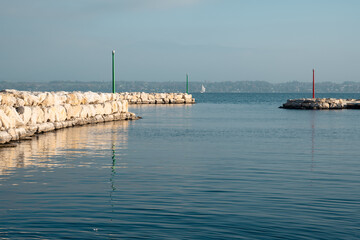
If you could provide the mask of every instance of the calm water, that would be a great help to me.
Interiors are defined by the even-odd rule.
[[[360,161],[359,157],[360,129],[360,111],[354,110],[324,111],[306,111],[286,110],[277,108],[288,98],[301,97],[305,94],[195,94],[198,104],[190,106],[132,106],[131,111],[143,116],[142,120],[130,122],[116,122],[65,129],[37,136],[34,140],[22,142],[14,149],[0,149],[0,239],[9,239],[222,239],[360,239]],[[340,95],[333,94],[328,97],[359,98],[356,94]]]

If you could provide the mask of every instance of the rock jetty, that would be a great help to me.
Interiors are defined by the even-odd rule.
[[[127,100],[130,104],[191,104],[195,103],[195,99],[193,98],[191,94],[183,93],[155,93],[133,92],[123,92],[125,93],[120,93],[121,99]]]
[[[134,120],[139,118],[135,114],[128,111],[128,102],[126,95],[121,94],[85,92],[32,92],[12,90],[4,90],[0,92],[0,142],[1,144],[16,140],[26,139],[35,134],[78,125],[118,120]]]
[[[348,109],[360,109],[360,99],[345,99],[325,98],[304,98],[300,99],[290,99],[279,108],[292,109],[299,109],[320,110],[327,110]]]

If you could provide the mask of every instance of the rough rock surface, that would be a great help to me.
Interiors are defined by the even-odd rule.
[[[195,103],[195,99],[193,98],[191,94],[181,93],[148,93],[132,92],[130,93],[126,92],[124,93],[120,93],[120,99],[122,100],[126,100],[131,104],[191,104]]]
[[[134,114],[128,112],[128,102],[122,94],[118,93],[114,94],[110,93],[78,92],[32,92],[12,90],[2,90],[0,93],[0,144],[15,140],[20,140],[34,134],[77,125],[117,120],[134,120],[139,118]]]
[[[325,98],[304,98],[300,99],[290,99],[279,108],[292,109],[299,109],[320,110],[326,110],[347,109],[360,109],[360,100],[352,99],[345,99]]]

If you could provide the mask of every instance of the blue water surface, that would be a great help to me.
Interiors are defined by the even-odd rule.
[[[112,122],[65,129],[36,136],[33,140],[19,143],[16,148],[0,149],[0,239],[360,239],[360,165],[358,145],[360,138],[360,110],[309,111],[305,110],[287,110],[277,108],[289,98],[310,97],[302,94],[194,94],[198,103],[193,105],[134,105],[129,108],[144,119],[130,122]],[[326,94],[318,97],[359,98],[357,94]]]

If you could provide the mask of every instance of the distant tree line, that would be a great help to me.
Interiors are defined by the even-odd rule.
[[[206,92],[219,93],[306,93],[312,91],[312,82],[299,82],[271,83],[264,81],[226,81],[224,82],[189,82],[189,92],[192,93],[200,92],[202,84],[206,87]],[[33,82],[0,81],[0,89],[14,89],[26,91],[83,91],[106,92],[111,92],[112,86],[111,81],[103,82],[91,82],[69,81],[34,82]],[[136,81],[132,82],[128,81],[118,81],[116,84],[116,92],[185,92],[185,82],[154,82]],[[360,93],[360,82],[349,82],[342,82],[344,83],[324,82],[316,83],[316,92],[321,93]]]

